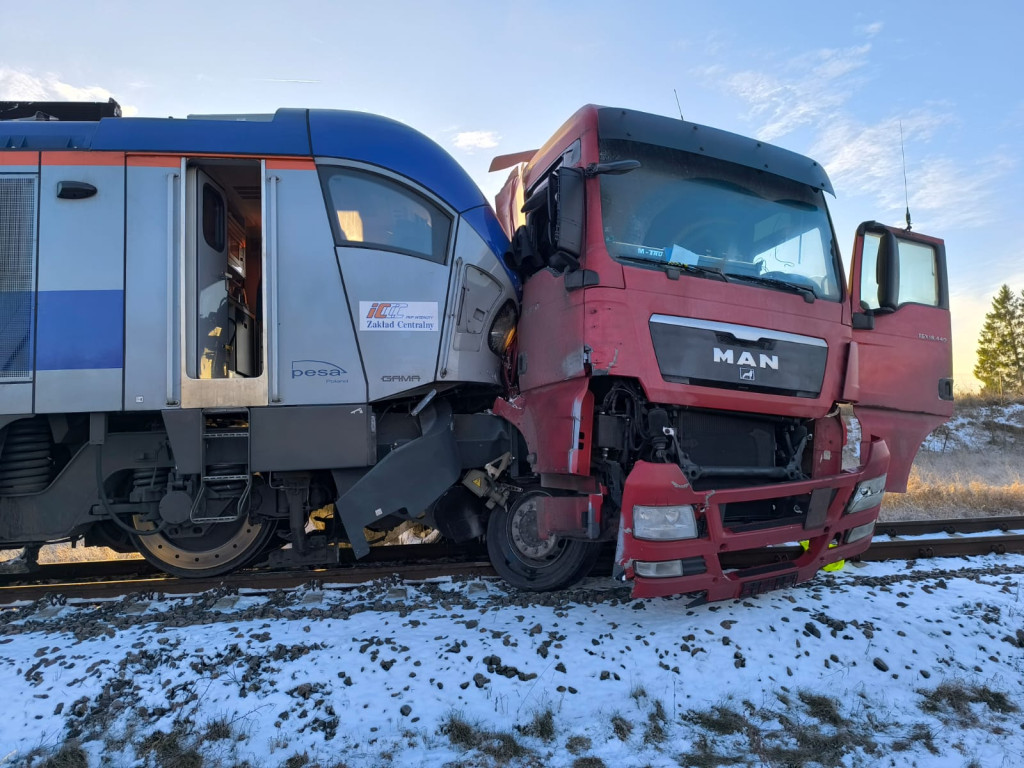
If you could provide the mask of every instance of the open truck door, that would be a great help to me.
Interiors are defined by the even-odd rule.
[[[848,360],[846,392],[862,428],[862,441],[884,438],[891,454],[886,491],[905,492],[910,468],[917,451],[925,437],[953,414],[951,327],[944,241],[870,221],[857,228],[851,271],[852,340]]]

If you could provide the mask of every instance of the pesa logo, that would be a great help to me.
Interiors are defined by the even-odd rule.
[[[291,362],[291,378],[313,378],[326,380],[330,383],[343,383],[347,380],[341,378],[347,373],[344,369],[333,363],[316,360],[299,360]]]

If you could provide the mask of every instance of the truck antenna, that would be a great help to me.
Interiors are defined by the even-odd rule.
[[[911,220],[911,215],[909,209],[909,196],[907,178],[905,154],[902,121],[899,122],[901,141],[901,152],[903,164],[903,170],[905,190],[906,210],[905,216],[907,225],[906,227],[907,231],[911,231],[912,227]]]
[[[674,87],[673,91],[677,105],[677,107],[679,114],[681,120],[685,121],[682,111],[677,91]]]

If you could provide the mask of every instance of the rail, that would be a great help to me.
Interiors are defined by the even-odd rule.
[[[189,595],[216,588],[242,588],[259,591],[292,588],[311,583],[360,583],[395,575],[410,580],[455,576],[495,576],[480,546],[441,543],[374,547],[365,560],[355,561],[345,551],[338,566],[281,571],[253,568],[210,579],[180,579],[161,573],[143,559],[46,565],[29,575],[0,574],[0,606],[48,598],[54,604],[115,598],[130,593],[160,593],[166,595]],[[876,541],[858,560],[871,561],[1024,553],[1024,516],[949,520],[885,522],[876,527]],[[796,545],[724,555],[723,566],[742,568],[793,559],[803,551]],[[600,572],[609,572],[611,553],[609,549],[596,565]]]

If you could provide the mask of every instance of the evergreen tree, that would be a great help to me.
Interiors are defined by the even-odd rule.
[[[982,383],[984,393],[1006,396],[1020,396],[1024,391],[1024,292],[1019,296],[1014,294],[1005,283],[994,298],[991,311],[987,313],[978,343],[977,360],[973,375]]]

